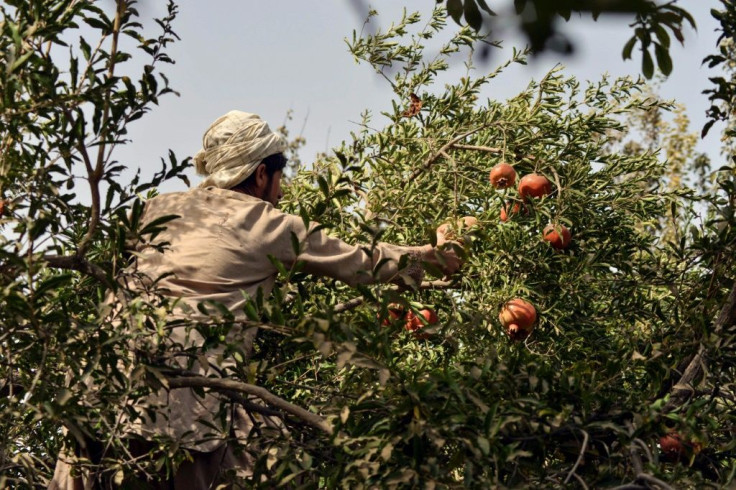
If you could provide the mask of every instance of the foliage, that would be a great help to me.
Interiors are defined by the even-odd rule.
[[[558,1],[552,2],[541,0],[514,0],[515,13],[519,18],[519,27],[526,37],[533,52],[539,52],[549,49],[564,53],[571,53],[575,48],[564,34],[557,27],[559,19],[570,20],[573,14],[591,13],[595,21],[602,14],[633,14],[634,20],[629,26],[633,28],[634,34],[623,47],[622,55],[624,59],[630,59],[634,48],[638,45],[641,52],[642,72],[646,78],[653,78],[655,64],[666,77],[671,73],[673,66],[669,52],[671,41],[670,32],[680,43],[684,43],[683,27],[686,23],[695,28],[694,19],[688,11],[676,5],[677,0],[659,4],[651,0],[616,0]],[[479,31],[483,25],[483,12],[491,18],[497,15],[484,0],[446,0],[447,12],[459,25],[464,18],[466,24]]]
[[[732,113],[736,93],[736,83],[734,79],[734,37],[736,33],[736,6],[731,0],[721,0],[723,10],[712,9],[711,14],[719,23],[718,29],[721,33],[719,37],[719,52],[708,56],[703,61],[711,68],[721,66],[727,71],[726,76],[717,76],[710,79],[714,84],[714,88],[705,91],[712,105],[707,112],[709,120],[703,128],[702,135],[706,135],[714,123],[721,121],[727,121],[731,127],[733,123]],[[733,128],[729,127],[726,135],[729,140],[734,136]]]
[[[387,31],[351,40],[351,53],[383,75],[397,96],[378,116],[365,111],[361,131],[306,170],[296,173],[286,191],[284,209],[321,223],[349,243],[427,243],[438,225],[470,214],[481,226],[464,238],[466,261],[461,274],[451,278],[431,277],[411,288],[381,285],[352,289],[330,279],[306,276],[297,266],[282,270],[272,298],[256,298],[244,307],[249,322],[261,328],[252,358],[244,358],[240,345],[228,344],[229,319],[190,325],[205,337],[204,347],[183,352],[193,357],[222,346],[235,363],[225,380],[202,378],[198,390],[220,390],[242,403],[233,391],[266,388],[273,396],[271,406],[290,428],[290,434],[258,434],[253,487],[298,484],[308,488],[438,487],[443,488],[534,487],[694,487],[729,485],[736,472],[734,409],[735,246],[733,166],[714,172],[714,186],[686,188],[683,176],[694,159],[681,126],[656,142],[687,154],[676,167],[639,132],[628,130],[625,118],[670,109],[670,104],[642,95],[642,80],[604,78],[584,86],[557,68],[505,102],[482,97],[508,63],[526,63],[526,53],[519,53],[492,73],[477,75],[468,61],[468,75],[441,88],[435,82],[455,52],[470,51],[485,38],[470,26],[459,29],[432,58],[424,50],[447,30],[444,10],[438,8],[424,24],[419,14],[407,14]],[[131,483],[187,458],[175,441],[158,439],[149,459],[129,455],[118,421],[139,414],[136,402],[159,385],[175,389],[187,380],[156,359],[166,351],[167,302],[155,294],[139,295],[120,280],[128,257],[125,241],[140,240],[165,248],[155,237],[163,222],[140,227],[140,196],[184,168],[173,155],[152,182],[122,184],[125,164],[114,161],[110,150],[124,141],[125,126],[170,88],[154,70],[164,57],[176,8],[170,4],[160,39],[144,40],[133,4],[121,3],[113,20],[92,3],[68,1],[61,10],[32,8],[18,1],[4,10],[3,50],[18,59],[32,52],[16,70],[6,58],[3,106],[2,198],[6,204],[3,217],[0,379],[1,486],[44,487],[63,439],[72,446],[96,438],[103,445],[87,466],[118,483]],[[554,194],[531,202],[504,224],[498,218],[503,205],[521,201],[514,188],[496,192],[488,182],[488,171],[501,160],[512,164],[520,175],[541,172],[554,183]],[[498,322],[499,307],[516,296],[535,304],[540,320],[524,343],[511,343]],[[406,310],[432,306],[440,323],[422,328],[425,337],[406,331],[401,320],[389,321],[389,305],[399,303]],[[136,85],[119,73],[128,58],[114,39],[130,35],[152,60]],[[691,444],[686,459],[671,462],[659,453],[658,438],[674,430]],[[102,41],[73,77],[74,54],[87,52],[90,34],[72,45],[68,31],[84,21]],[[542,240],[541,231],[549,223],[564,223],[573,231],[573,246],[557,252]],[[89,185],[89,206],[75,195],[80,174]],[[64,43],[70,44],[68,70],[58,63]],[[412,93],[422,105],[408,111]],[[108,193],[95,197],[103,182]]]
[[[123,172],[134,166],[114,160],[113,150],[126,142],[127,125],[146,114],[162,95],[173,92],[165,76],[157,71],[161,64],[171,63],[165,48],[177,37],[170,27],[178,8],[169,2],[166,16],[156,20],[161,35],[146,39],[134,2],[118,1],[111,13],[92,1],[64,0],[45,2],[13,0],[0,5],[0,50],[3,54],[0,70],[2,93],[0,127],[0,194],[2,200],[0,270],[2,285],[0,292],[0,441],[0,486],[42,486],[52,470],[60,442],[59,427],[64,426],[72,439],[82,442],[85,435],[108,429],[97,425],[111,420],[112,407],[119,411],[121,396],[129,397],[116,370],[119,355],[129,339],[103,323],[98,310],[104,297],[112,291],[124,296],[127,292],[113,280],[127,260],[123,252],[125,240],[139,238],[156,230],[139,230],[134,222],[142,207],[138,197],[156,188],[164,180],[180,174],[187,163],[179,163],[172,153],[149,182]],[[115,375],[93,394],[86,381],[109,377]],[[105,442],[120,444],[108,435]]]

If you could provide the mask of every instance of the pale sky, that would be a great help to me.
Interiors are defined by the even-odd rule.
[[[257,113],[274,127],[282,124],[288,111],[293,111],[293,119],[288,125],[292,134],[302,133],[308,143],[301,153],[302,161],[308,164],[318,152],[328,151],[358,129],[355,123],[364,109],[372,109],[376,124],[384,122],[378,112],[390,108],[392,93],[387,83],[366,64],[356,65],[344,41],[363,26],[363,11],[368,2],[337,0],[304,1],[220,0],[215,1],[179,0],[180,13],[173,27],[181,39],[168,50],[177,64],[164,67],[164,72],[181,95],[162,97],[160,106],[130,127],[131,143],[117,152],[118,159],[130,167],[140,166],[146,174],[159,168],[159,160],[172,148],[180,159],[192,155],[200,148],[202,134],[213,120],[232,109]],[[528,67],[517,66],[487,88],[483,96],[504,100],[521,91],[532,79],[539,80],[557,61],[566,66],[565,73],[577,76],[581,81],[598,80],[605,71],[615,76],[640,73],[639,57],[625,63],[621,57],[622,47],[631,34],[628,24],[631,20],[623,17],[619,20],[582,21],[578,18],[563,26],[571,35],[578,51],[571,57],[550,54],[531,61]],[[679,3],[695,16],[699,31],[685,28],[685,48],[673,39],[674,71],[662,85],[661,94],[685,104],[692,119],[692,129],[700,131],[708,103],[701,90],[709,87],[708,77],[717,73],[700,65],[703,57],[715,51],[716,23],[708,12],[721,4],[716,0]],[[400,18],[402,6],[428,14],[435,4],[434,0],[381,0],[370,4],[380,15],[371,22],[371,28],[384,28]],[[522,46],[523,40],[510,29],[504,30],[504,51],[496,50],[490,62],[478,66],[479,71],[490,71],[507,58],[512,45]],[[717,158],[720,129],[716,126],[698,148]],[[138,5],[144,16],[161,7],[148,0]],[[464,73],[463,60],[458,58],[457,68],[448,75],[452,81]],[[503,12],[508,1],[488,1],[497,12]],[[185,189],[184,184],[178,181],[164,187],[164,191]],[[201,180],[191,172],[193,186]]]

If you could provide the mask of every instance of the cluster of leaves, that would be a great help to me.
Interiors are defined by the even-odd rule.
[[[160,65],[172,62],[165,50],[177,35],[170,29],[178,8],[170,2],[164,16],[157,20],[161,35],[146,39],[134,1],[120,0],[107,9],[92,1],[66,0],[47,2],[12,0],[0,5],[0,93],[0,197],[2,201],[0,267],[0,487],[44,487],[60,448],[62,425],[79,445],[99,431],[106,433],[102,440],[119,445],[100,422],[114,420],[109,410],[120,407],[131,385],[117,370],[121,352],[126,352],[126,336],[105,326],[99,308],[108,294],[129,294],[113,280],[126,263],[125,242],[156,230],[140,230],[136,222],[142,208],[137,196],[153,190],[165,180],[180,175],[186,164],[178,162],[173,154],[147,182],[137,173],[125,173],[131,166],[114,160],[113,149],[126,141],[127,125],[146,114],[161,96],[172,92],[164,75],[156,72]],[[99,379],[110,379],[93,392],[90,385]],[[146,308],[141,308],[139,319],[146,318]],[[147,60],[142,69],[134,66]]]
[[[707,112],[709,119],[701,132],[704,137],[715,123],[721,121],[726,121],[732,127],[733,116],[732,116],[734,101],[736,97],[736,83],[733,78],[734,71],[733,60],[734,39],[736,35],[736,5],[731,0],[722,0],[722,10],[712,9],[711,14],[719,23],[718,29],[721,33],[719,37],[719,53],[707,56],[703,61],[711,68],[722,66],[726,69],[726,76],[717,76],[710,79],[716,87],[705,91],[712,105]],[[730,140],[734,135],[733,128],[729,127],[726,135]]]
[[[642,72],[646,78],[652,78],[654,71],[654,59],[662,73],[666,76],[670,74],[673,67],[670,53],[670,35],[667,31],[668,28],[680,43],[684,42],[683,29],[685,22],[695,29],[694,19],[688,11],[670,2],[659,4],[651,0],[630,0],[602,1],[598,0],[550,2],[539,0],[514,0],[515,13],[520,19],[520,28],[527,38],[532,52],[539,52],[549,49],[570,54],[574,48],[570,42],[556,27],[558,19],[570,20],[572,14],[591,13],[595,21],[603,13],[633,14],[635,18],[630,27],[634,27],[634,34],[624,46],[622,54],[624,59],[630,59],[634,48],[638,43],[642,56]],[[448,14],[459,24],[463,20],[477,31],[484,25],[481,10],[492,17],[498,15],[482,0],[446,0]]]

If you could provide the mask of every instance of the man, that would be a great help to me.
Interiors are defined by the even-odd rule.
[[[429,263],[449,274],[459,269],[460,260],[451,248],[441,249],[430,246],[404,247],[379,242],[369,254],[363,247],[350,245],[315,228],[315,224],[306,226],[300,217],[283,213],[276,208],[282,196],[280,182],[286,161],[283,154],[287,147],[285,140],[256,115],[232,110],[214,122],[204,134],[203,148],[195,157],[196,170],[206,177],[199,187],[188,191],[157,196],[146,203],[143,219],[144,224],[169,215],[179,215],[157,236],[157,241],[170,243],[165,250],[142,243],[136,246],[137,261],[131,272],[156,281],[161,292],[174,301],[174,316],[204,322],[211,318],[200,311],[201,305],[221,305],[237,319],[245,320],[243,308],[249,298],[270,294],[277,276],[276,259],[288,268],[300,260],[306,273],[334,278],[349,284],[397,281],[401,257],[408,256],[413,268]],[[247,439],[254,424],[252,415],[213,392],[200,397],[189,388],[160,391],[146,401],[146,408],[157,408],[160,416],[129,421],[129,432],[151,438],[168,436],[190,451],[193,460],[183,463],[169,483],[169,488],[207,488],[221,480],[223,471],[232,470],[244,477],[249,476],[252,459],[247,453],[237,453],[228,441],[234,438]],[[199,374],[205,374],[214,369],[225,376],[234,363],[221,345],[204,351],[205,366],[202,355],[194,362],[178,359],[169,364]],[[201,348],[205,341],[196,330],[188,327],[172,328],[165,342],[172,352],[182,352],[190,347]],[[241,345],[247,356],[257,330],[232,327],[226,343]],[[60,460],[51,488],[70,488],[81,479],[70,477],[68,465]],[[278,429],[279,423],[267,418],[258,422]],[[301,244],[297,254],[294,250],[292,236]],[[438,232],[438,248],[445,240],[444,234]]]

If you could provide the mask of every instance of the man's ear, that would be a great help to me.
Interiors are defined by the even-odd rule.
[[[255,182],[258,194],[264,189],[265,189],[268,183],[268,176],[265,164],[261,163],[258,166],[255,172]]]

